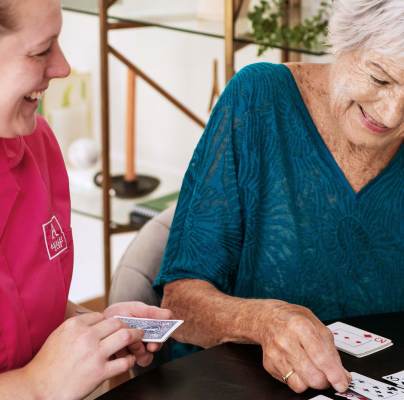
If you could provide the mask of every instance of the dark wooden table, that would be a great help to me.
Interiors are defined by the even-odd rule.
[[[156,368],[127,382],[98,398],[104,400],[207,400],[290,400],[309,399],[318,394],[324,394],[331,398],[342,399],[334,395],[335,390],[321,391],[308,391],[299,395],[294,393],[285,385],[272,378],[263,368],[261,363],[262,355],[260,346],[246,345],[226,344],[179,359]],[[392,339],[395,344],[391,347],[364,358],[357,358],[341,353],[342,360],[346,369],[360,373],[379,380],[385,375],[399,371],[404,369],[404,312],[400,313],[367,316],[343,320],[355,326]]]

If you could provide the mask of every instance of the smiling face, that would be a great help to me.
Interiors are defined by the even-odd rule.
[[[395,59],[378,53],[369,51],[365,52],[355,51],[338,56],[336,61],[331,70],[331,111],[337,122],[336,131],[344,136],[347,140],[353,144],[370,148],[379,149],[398,145],[404,140],[404,58]]]
[[[58,42],[58,36],[60,32],[62,20],[59,0],[23,0],[10,6],[16,20],[16,30],[0,34],[0,52],[2,56],[0,62],[0,86],[2,90],[2,95],[0,99],[0,137],[14,137],[32,133],[35,128],[35,115],[39,99],[48,86],[51,79],[64,77],[69,74],[70,68],[61,51]]]

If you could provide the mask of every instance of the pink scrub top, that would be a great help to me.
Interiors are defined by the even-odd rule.
[[[70,222],[70,201],[67,174],[60,149],[53,133],[43,118],[38,117],[36,130],[30,135],[11,139],[0,138],[0,372],[22,367],[34,357],[52,331],[63,322],[66,308],[73,267],[73,246]]]

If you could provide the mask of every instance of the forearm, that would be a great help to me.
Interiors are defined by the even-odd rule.
[[[85,313],[92,312],[92,311],[86,308],[76,304],[70,301],[68,301],[66,308],[65,315],[65,319],[66,319]]]
[[[258,329],[260,322],[260,314],[264,301],[267,308],[272,301],[275,309],[281,302],[274,300],[267,300],[245,299],[229,296],[222,293],[209,283],[201,280],[179,280],[166,285],[162,302],[162,306],[173,311],[174,317],[185,321],[181,328],[176,331],[174,337],[177,341],[191,343],[203,347],[211,347],[224,342],[251,343],[259,343],[260,339],[257,335],[263,329]]]
[[[5,400],[36,400],[37,398],[31,387],[30,380],[27,375],[25,367],[0,374],[0,399]]]

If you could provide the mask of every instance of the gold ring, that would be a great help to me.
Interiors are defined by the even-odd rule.
[[[295,372],[293,369],[289,371],[286,375],[282,376],[282,379],[285,384],[287,384],[288,380]]]

